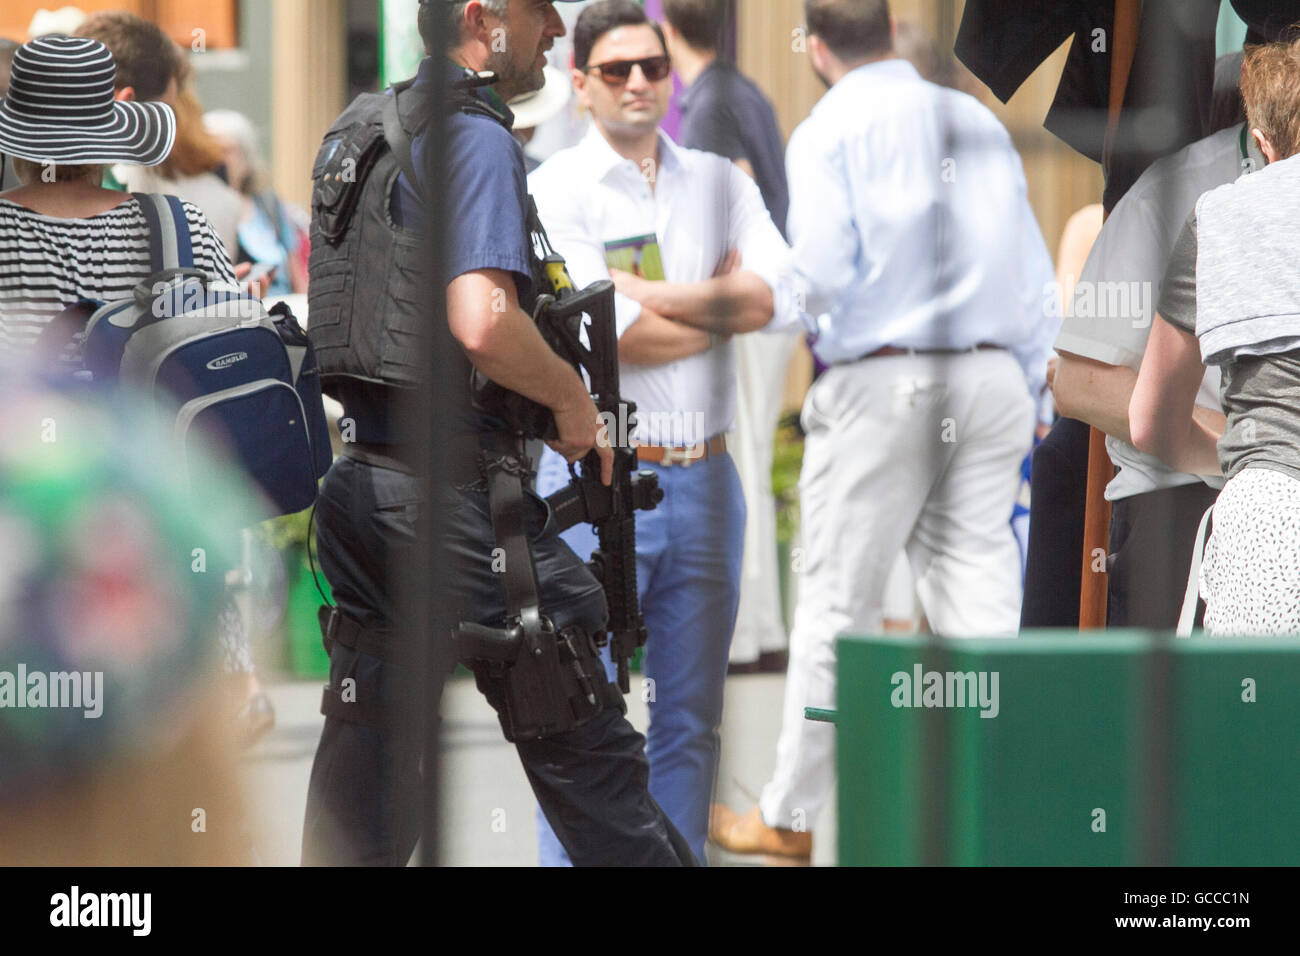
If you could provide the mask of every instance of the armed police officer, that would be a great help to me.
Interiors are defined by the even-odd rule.
[[[521,449],[528,432],[510,411],[541,410],[549,427],[539,433],[571,463],[582,460],[590,486],[619,488],[618,451],[599,441],[598,410],[572,359],[554,352],[533,318],[566,292],[562,266],[536,256],[540,227],[526,190],[524,154],[512,136],[508,98],[541,88],[545,53],[566,30],[550,0],[421,0],[418,26],[428,54],[412,83],[357,98],[327,135],[314,169],[310,328],[327,388],[344,404],[345,449],[322,483],[316,518],[320,559],[337,605],[321,618],[332,667],[321,710],[326,718],[310,780],[303,844],[303,863],[404,865],[418,838],[420,741],[397,725],[392,712],[408,696],[417,672],[394,627],[396,571],[416,559],[414,526],[424,504],[397,419],[398,393],[420,380],[420,336],[432,333],[453,372],[441,385],[457,424],[447,450],[452,486],[439,491],[447,519],[440,545],[458,560],[446,587],[460,621],[457,648],[515,744],[540,805],[575,864],[694,864],[694,856],[649,793],[644,740],[627,722],[619,689],[606,679],[596,644],[603,642],[608,610],[600,582],[558,537],[559,526],[547,504],[526,488],[530,464]],[[432,328],[419,300],[427,194],[445,189],[447,328]],[[425,137],[436,134],[438,110],[429,93],[440,69],[447,73],[446,180],[437,184],[428,173]],[[448,17],[446,60],[435,46],[436,17]]]

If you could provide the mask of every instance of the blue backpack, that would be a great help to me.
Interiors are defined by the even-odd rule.
[[[129,388],[175,413],[175,434],[189,460],[196,445],[222,445],[263,490],[273,509],[263,517],[298,512],[314,504],[318,481],[330,467],[331,451],[315,357],[310,341],[287,306],[279,305],[269,314],[260,301],[236,286],[215,283],[210,275],[195,269],[189,227],[181,200],[171,196],[135,194],[149,225],[152,276],[135,287],[132,297],[104,304],[91,314],[84,338],[84,364],[94,387]],[[192,489],[201,496],[206,477],[200,467],[189,474]]]

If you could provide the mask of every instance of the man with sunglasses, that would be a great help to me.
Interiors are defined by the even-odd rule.
[[[530,315],[538,297],[522,149],[512,136],[508,99],[541,88],[546,51],[566,30],[550,0],[423,0],[418,27],[428,53],[410,90],[420,93],[442,69],[450,82],[487,72],[496,76],[446,118],[446,179],[436,184],[428,172],[427,136],[443,132],[432,121],[412,137],[410,155],[389,196],[370,201],[365,215],[386,217],[418,236],[427,223],[423,197],[443,189],[447,221],[446,275],[447,325],[431,330],[459,387],[443,390],[453,428],[446,445],[452,486],[437,490],[446,517],[442,546],[453,556],[451,579],[441,583],[462,621],[494,628],[508,615],[502,577],[494,555],[498,497],[489,498],[480,450],[508,448],[505,422],[470,403],[471,365],[498,385],[550,408],[559,434],[550,447],[573,462],[598,445],[596,408],[580,376],[546,344]],[[411,693],[410,652],[394,646],[394,574],[411,561],[415,526],[424,505],[397,419],[399,400],[395,386],[352,374],[338,390],[354,434],[322,483],[316,518],[321,562],[338,605],[331,619],[330,682],[321,708],[327,717],[311,773],[303,841],[304,864],[405,866],[414,848],[419,820],[419,741],[396,726],[392,714]],[[587,680],[602,664],[584,640],[600,632],[608,616],[603,591],[588,567],[557,537],[546,503],[528,491],[517,516],[535,572],[537,608],[572,650],[591,707],[568,730],[519,734],[515,745],[534,793],[577,864],[692,865],[691,852],[648,791],[649,768],[642,738],[626,719],[618,687]],[[353,343],[389,334],[393,303],[412,288],[396,269],[356,268],[357,300],[375,307],[348,313]],[[511,728],[509,675],[473,661],[477,686]],[[446,17],[451,36],[446,50],[434,49],[437,17]],[[422,269],[404,250],[393,250],[400,271]],[[598,446],[608,483],[613,451]],[[328,173],[331,144],[327,137],[320,169]],[[402,322],[419,322],[423,315],[400,314]]]
[[[684,315],[739,314],[753,326],[775,325],[774,314],[788,315],[789,252],[753,180],[725,157],[677,147],[659,128],[672,96],[671,68],[662,33],[633,0],[603,0],[583,11],[575,27],[573,84],[578,101],[592,116],[592,126],[579,144],[553,155],[528,180],[551,238],[579,285],[612,276],[619,291],[616,303],[623,394],[637,405],[634,439],[642,467],[655,470],[666,497],[657,509],[637,516],[638,583],[649,636],[645,649],[642,695],[651,709],[646,749],[651,763],[651,791],[701,860],[704,856],[709,804],[718,763],[723,688],[737,606],[745,517],[745,499],[724,436],[732,427],[736,404],[735,363],[731,342],[675,321]],[[565,535],[578,554],[590,553],[595,539],[583,527]],[[542,825],[542,863],[563,863],[563,854]]]

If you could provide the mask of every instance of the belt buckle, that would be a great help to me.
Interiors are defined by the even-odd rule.
[[[708,443],[700,442],[692,446],[684,447],[665,446],[663,453],[662,464],[666,466],[676,465],[685,468],[706,457]]]

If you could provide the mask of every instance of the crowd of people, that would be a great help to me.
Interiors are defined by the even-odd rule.
[[[1223,128],[1152,165],[1099,225],[1093,212],[1073,222],[1060,256],[1083,266],[1062,297],[1011,135],[978,98],[937,81],[953,76],[916,26],[896,23],[886,0],[805,0],[807,64],[827,90],[785,146],[770,102],[720,52],[729,9],[724,0],[664,0],[662,25],[633,0],[598,0],[576,19],[570,75],[540,65],[565,27],[551,2],[464,0],[421,4],[418,27],[429,57],[382,127],[398,163],[376,219],[414,236],[427,229],[426,196],[442,188],[448,222],[445,329],[434,330],[456,382],[480,374],[550,411],[556,427],[539,462],[528,459],[494,408],[454,394],[446,548],[462,561],[447,587],[458,621],[530,634],[528,597],[577,682],[544,691],[520,689],[526,667],[465,660],[516,746],[536,795],[542,864],[704,862],[708,842],[734,853],[806,858],[834,780],[834,726],[805,719],[805,708],[835,708],[837,635],[883,633],[901,560],[929,630],[946,637],[1014,637],[1021,626],[1025,578],[1013,521],[1025,458],[1060,413],[1103,430],[1113,463],[1109,624],[1172,630],[1185,608],[1184,579],[1203,600],[1210,635],[1300,633],[1300,425],[1287,395],[1300,369],[1300,291],[1288,268],[1300,189],[1300,42],[1271,16],[1240,58],[1240,111],[1221,112]],[[318,282],[331,152],[321,151],[314,222],[270,191],[254,125],[235,111],[203,112],[185,54],[156,25],[128,13],[96,13],[68,34],[0,44],[0,366],[13,374],[39,356],[75,354],[81,339],[53,320],[71,306],[126,297],[149,272],[150,225],[136,192],[179,196],[200,272],[233,285],[259,265],[254,295],[306,293],[356,338],[394,336],[411,305],[380,276],[356,272],[356,289]],[[397,653],[396,569],[408,563],[423,500],[396,410],[397,380],[357,365],[338,373],[322,350],[325,379],[355,429],[322,483],[316,517],[321,565],[338,606],[325,636],[331,663],[304,827],[303,862],[405,864],[418,837],[419,741],[393,725],[388,713],[409,693],[411,673]],[[636,582],[646,630],[641,689],[651,716],[645,739],[629,725],[609,654],[598,649],[607,614],[600,585],[583,562],[602,545],[587,525],[558,534],[543,498],[567,485],[573,463],[612,458],[585,383],[537,333],[539,228],[579,289],[611,279],[623,399],[636,403],[636,466],[654,475],[664,500],[636,517]],[[798,586],[775,771],[745,813],[714,802],[726,677],[736,641],[749,661],[783,649],[770,472],[785,369],[804,340],[818,368],[803,405]],[[249,742],[271,724],[231,584],[210,613],[234,700],[227,710]],[[535,125],[545,77],[548,114],[572,98],[591,122],[579,140],[526,166],[514,108]],[[445,180],[433,183],[429,124],[408,123],[407,105],[444,83],[464,97],[446,123]],[[503,578],[493,564],[511,526],[526,539],[530,578]],[[1100,317],[1078,303],[1114,283],[1138,289],[1129,311]],[[540,732],[525,731],[520,709],[549,694],[564,712]],[[509,460],[535,484],[507,498],[486,455]],[[683,87],[681,128],[666,132],[675,72]],[[1156,564],[1180,587],[1146,587]],[[401,157],[393,123],[412,134]]]

